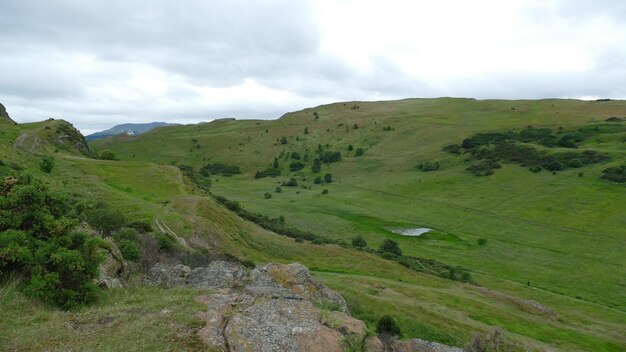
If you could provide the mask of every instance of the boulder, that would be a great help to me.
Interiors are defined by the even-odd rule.
[[[385,352],[385,348],[382,342],[379,338],[375,336],[371,336],[371,337],[366,338],[364,342],[363,352]]]
[[[193,269],[187,280],[187,284],[192,287],[201,288],[231,288],[244,287],[248,278],[248,274],[245,267],[238,263],[219,261],[215,261],[210,263],[208,267],[201,267]]]
[[[183,264],[174,265],[157,263],[154,267],[150,269],[147,275],[143,279],[144,285],[151,286],[155,286],[169,288],[183,286],[187,284],[187,279],[191,273],[191,269]]]
[[[306,299],[324,304],[328,302],[335,304],[337,309],[344,312],[348,312],[347,304],[341,295],[322,284],[312,277],[308,269],[303,265],[299,263],[294,263],[286,265],[274,264],[269,264],[259,269],[273,277],[276,282],[284,287],[288,288],[296,294],[301,296]]]
[[[321,324],[320,319],[320,313],[311,302],[285,299],[271,299],[262,303],[253,305],[232,316],[229,321],[223,334],[228,340],[228,345],[231,351],[325,351],[329,352],[338,351],[343,351],[342,334]]]
[[[123,258],[122,254],[112,238],[105,238],[104,241],[107,245],[108,249],[103,249],[105,258],[99,267],[99,276],[96,281],[97,285],[103,288],[112,288],[123,287],[130,274],[128,267]]]

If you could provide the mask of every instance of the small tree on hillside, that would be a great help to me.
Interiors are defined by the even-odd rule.
[[[363,248],[367,246],[367,244],[364,238],[361,235],[357,235],[359,236],[353,237],[351,242],[353,247],[359,248]]]
[[[324,179],[325,183],[331,183],[332,181],[332,175],[330,173],[326,173],[324,176]]]
[[[308,127],[305,127],[304,132],[305,136],[307,134],[309,134],[309,130]]]
[[[381,245],[379,251],[380,249],[380,252],[393,254],[398,256],[402,256],[402,252],[397,242],[393,240],[389,239],[385,239]]]
[[[316,158],[313,160],[313,164],[311,168],[311,169],[313,173],[317,173],[321,171],[321,163],[320,159]]]

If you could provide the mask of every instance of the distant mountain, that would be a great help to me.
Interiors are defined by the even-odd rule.
[[[10,118],[10,117],[5,108],[1,103],[0,106],[0,120],[6,120],[14,124],[16,123]]]
[[[174,124],[162,122],[150,122],[152,123],[136,124],[132,124],[132,123],[117,125],[110,129],[99,132],[94,133],[86,136],[87,141],[92,141],[109,137],[121,134],[134,135],[138,135],[149,131],[157,127],[168,126],[175,126],[180,124]]]

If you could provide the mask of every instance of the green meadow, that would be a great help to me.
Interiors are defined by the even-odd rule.
[[[373,328],[379,316],[388,312],[398,320],[404,338],[417,337],[463,347],[474,332],[488,332],[500,326],[513,338],[537,350],[590,351],[620,351],[626,349],[626,185],[600,179],[604,168],[626,164],[626,122],[616,122],[581,140],[575,149],[528,142],[522,143],[550,154],[591,150],[608,154],[608,160],[554,172],[544,169],[534,174],[518,163],[503,161],[491,176],[476,176],[465,169],[478,160],[469,153],[453,154],[441,150],[447,145],[458,144],[478,133],[520,131],[530,126],[551,129],[556,137],[585,128],[608,125],[607,118],[626,116],[626,101],[597,102],[570,100],[506,101],[441,98],[377,102],[348,102],[321,106],[287,114],[276,120],[220,120],[204,124],[158,128],[139,136],[119,136],[90,143],[92,151],[112,150],[117,160],[98,160],[49,144],[46,135],[59,121],[13,126],[1,124],[0,158],[7,164],[22,164],[53,186],[90,201],[102,200],[134,219],[164,222],[193,249],[211,253],[226,253],[258,263],[298,261],[308,266],[320,280],[345,296],[352,314]],[[346,244],[315,244],[278,235],[242,219],[221,205],[178,169],[189,165],[198,174],[205,165],[218,163],[240,167],[241,173],[230,176],[210,174],[210,193],[238,202],[244,209],[274,218],[284,216],[288,225]],[[169,317],[186,329],[194,329],[191,294],[135,288],[127,293],[109,292],[99,305],[77,315],[95,310],[100,314],[122,316],[131,303],[140,307],[154,295],[182,306],[180,315]],[[373,253],[386,238],[398,242],[403,254],[463,268],[472,275],[470,284],[412,270]],[[35,309],[45,323],[17,319],[10,333],[0,328],[0,344],[30,350],[34,345],[21,344],[14,336],[25,336],[35,323],[46,327],[44,341],[59,339],[61,318],[49,308],[19,304],[12,308],[10,316],[23,316]],[[341,161],[322,164],[319,174],[310,170],[320,145],[322,150],[341,153]],[[418,237],[401,236],[391,230],[424,227],[435,230]],[[54,156],[55,168],[45,175],[36,166],[42,156]],[[281,176],[254,178],[256,172],[271,168],[276,157]],[[349,241],[360,234],[366,241],[370,251],[352,248]],[[184,342],[174,338],[162,341],[167,350],[186,349]],[[438,170],[426,172],[415,167],[425,161],[439,162]],[[119,310],[109,313],[108,306],[119,295],[124,295]],[[5,294],[13,288],[4,285],[0,312],[11,305]],[[332,173],[332,183],[315,183],[315,177]],[[291,172],[290,165],[299,160],[305,167]],[[82,349],[89,350],[94,340],[85,339]],[[297,186],[283,185],[291,178],[296,178]],[[119,319],[121,325],[134,326],[135,322]],[[156,301],[148,309],[160,310]],[[147,341],[154,337],[139,335]]]

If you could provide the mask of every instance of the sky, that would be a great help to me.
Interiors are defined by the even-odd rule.
[[[626,89],[626,1],[620,0],[456,0],[420,1],[320,0],[227,1],[195,0],[1,0],[0,5],[0,101],[17,122],[37,121],[52,117],[65,119],[87,134],[120,124],[157,121],[196,123],[225,117],[274,119],[290,111],[340,101],[388,100],[416,97],[470,97],[479,99],[598,98],[625,99]]]

